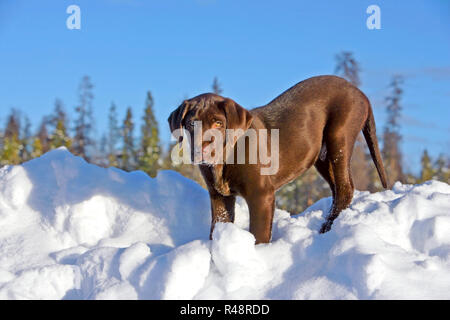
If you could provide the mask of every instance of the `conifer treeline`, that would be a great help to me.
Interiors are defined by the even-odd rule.
[[[102,133],[99,141],[94,140],[95,125],[93,114],[94,87],[89,77],[85,76],[81,80],[78,90],[78,102],[74,109],[74,118],[71,122],[61,99],[55,99],[53,112],[42,119],[35,133],[31,133],[31,124],[27,116],[14,108],[7,117],[5,126],[0,129],[0,166],[21,163],[37,157],[52,149],[64,146],[76,155],[81,156],[90,162],[104,167],[115,166],[127,171],[142,170],[152,177],[157,175],[158,170],[167,169],[175,170],[205,186],[197,166],[185,164],[173,165],[170,155],[173,145],[162,148],[159,136],[158,123],[154,114],[154,102],[151,92],[147,92],[143,100],[143,110],[140,116],[139,128],[130,106],[121,118],[113,101],[110,105],[106,132]],[[395,74],[389,86],[390,92],[385,99],[387,121],[384,128],[378,128],[379,140],[382,145],[383,160],[391,182],[398,181],[405,183],[418,183],[433,179],[444,181],[450,184],[450,161],[448,155],[442,155],[432,160],[426,149],[422,152],[421,171],[418,176],[405,172],[402,163],[400,124],[403,77]],[[277,206],[295,213],[300,212],[317,200],[331,194],[328,185],[313,168],[303,175],[279,190],[277,194]],[[364,140],[360,134],[356,142],[352,158],[352,174],[357,190],[381,191],[381,184]],[[361,85],[359,65],[351,52],[343,52],[336,56],[336,66],[335,73],[345,78],[357,86]],[[224,91],[215,77],[211,88],[214,93],[220,94]]]
[[[134,120],[131,107],[127,108],[126,113],[122,121],[119,118],[116,106],[112,101],[109,111],[107,132],[101,135],[100,141],[94,140],[95,124],[93,113],[94,87],[89,77],[85,76],[81,80],[78,90],[78,103],[74,109],[74,120],[70,121],[62,101],[58,99],[55,100],[54,109],[51,115],[44,116],[34,134],[30,132],[31,125],[28,117],[24,115],[17,109],[13,109],[8,116],[4,129],[0,129],[0,166],[18,164],[40,156],[50,150],[63,146],[70,150],[74,154],[82,157],[87,161],[104,167],[113,166],[129,171],[136,170],[141,170],[154,177],[162,166],[158,124],[154,114],[154,102],[150,91],[147,92],[143,111],[139,138],[136,137]]]

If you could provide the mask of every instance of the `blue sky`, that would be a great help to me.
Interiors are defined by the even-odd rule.
[[[17,108],[27,114],[36,128],[42,117],[52,111],[55,98],[62,99],[70,115],[77,102],[77,88],[82,75],[89,75],[94,85],[94,105],[98,136],[106,129],[108,107],[114,100],[122,120],[129,105],[133,108],[135,120],[139,126],[147,90],[151,90],[155,100],[156,116],[160,123],[162,141],[169,142],[170,135],[166,120],[171,111],[184,99],[211,90],[212,79],[217,76],[224,90],[223,95],[230,97],[247,108],[263,105],[292,85],[310,76],[333,73],[336,54],[342,51],[352,51],[362,67],[362,89],[369,97],[373,105],[379,133],[385,121],[384,99],[391,76],[397,74],[405,75],[402,128],[405,166],[417,172],[421,153],[425,147],[435,156],[450,150],[450,1],[379,1],[375,0],[311,1],[157,0],[39,0],[0,0],[0,120],[3,126],[10,108]],[[368,30],[366,26],[366,8],[373,3],[381,8],[381,30]],[[81,30],[66,29],[66,7],[76,3],[81,9]]]

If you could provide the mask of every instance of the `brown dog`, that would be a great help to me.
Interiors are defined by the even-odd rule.
[[[275,202],[275,191],[287,183],[293,180],[313,165],[330,185],[333,197],[333,205],[326,220],[320,230],[320,234],[329,231],[333,222],[342,210],[348,207],[352,200],[354,188],[350,170],[350,160],[357,135],[362,130],[383,186],[387,188],[387,180],[377,142],[374,118],[368,98],[356,87],[344,79],[336,76],[318,76],[303,81],[290,88],[268,104],[248,111],[232,100],[213,94],[203,94],[183,102],[170,116],[168,120],[172,131],[182,128],[193,134],[193,121],[201,121],[203,131],[213,128],[224,133],[226,129],[242,129],[244,133],[251,128],[258,132],[262,129],[279,129],[279,170],[271,175],[262,175],[260,169],[265,166],[258,158],[257,163],[249,163],[249,152],[251,145],[245,135],[234,140],[234,149],[239,139],[245,139],[245,164],[209,164],[201,163],[199,167],[207,185],[210,194],[212,214],[211,235],[216,222],[234,222],[235,196],[242,196],[248,204],[250,215],[250,232],[256,237],[256,243],[266,243],[270,241]],[[200,150],[204,150],[210,143],[202,141]],[[194,146],[197,142],[191,137],[190,145]],[[270,130],[267,138],[270,149]],[[194,147],[190,156],[194,159]]]

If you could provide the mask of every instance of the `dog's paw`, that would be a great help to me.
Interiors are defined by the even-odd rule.
[[[328,220],[324,223],[323,223],[319,231],[320,234],[322,234],[327,232],[331,230],[331,227],[333,222],[329,220]]]

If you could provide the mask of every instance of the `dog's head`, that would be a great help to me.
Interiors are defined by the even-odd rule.
[[[245,132],[250,126],[253,120],[252,116],[249,111],[244,108],[231,99],[214,94],[209,93],[200,95],[188,100],[185,100],[176,110],[172,112],[168,119],[172,134],[176,129],[184,129],[188,131],[190,135],[191,159],[193,161],[200,158],[207,162],[204,158],[206,154],[217,136],[220,133],[222,137],[223,144],[222,148],[225,148],[226,138],[226,129],[243,130],[240,132]],[[196,128],[197,134],[194,136],[194,128]],[[179,136],[179,143],[184,137]],[[208,133],[214,133],[210,136],[208,139]],[[196,152],[197,157],[194,157]]]

